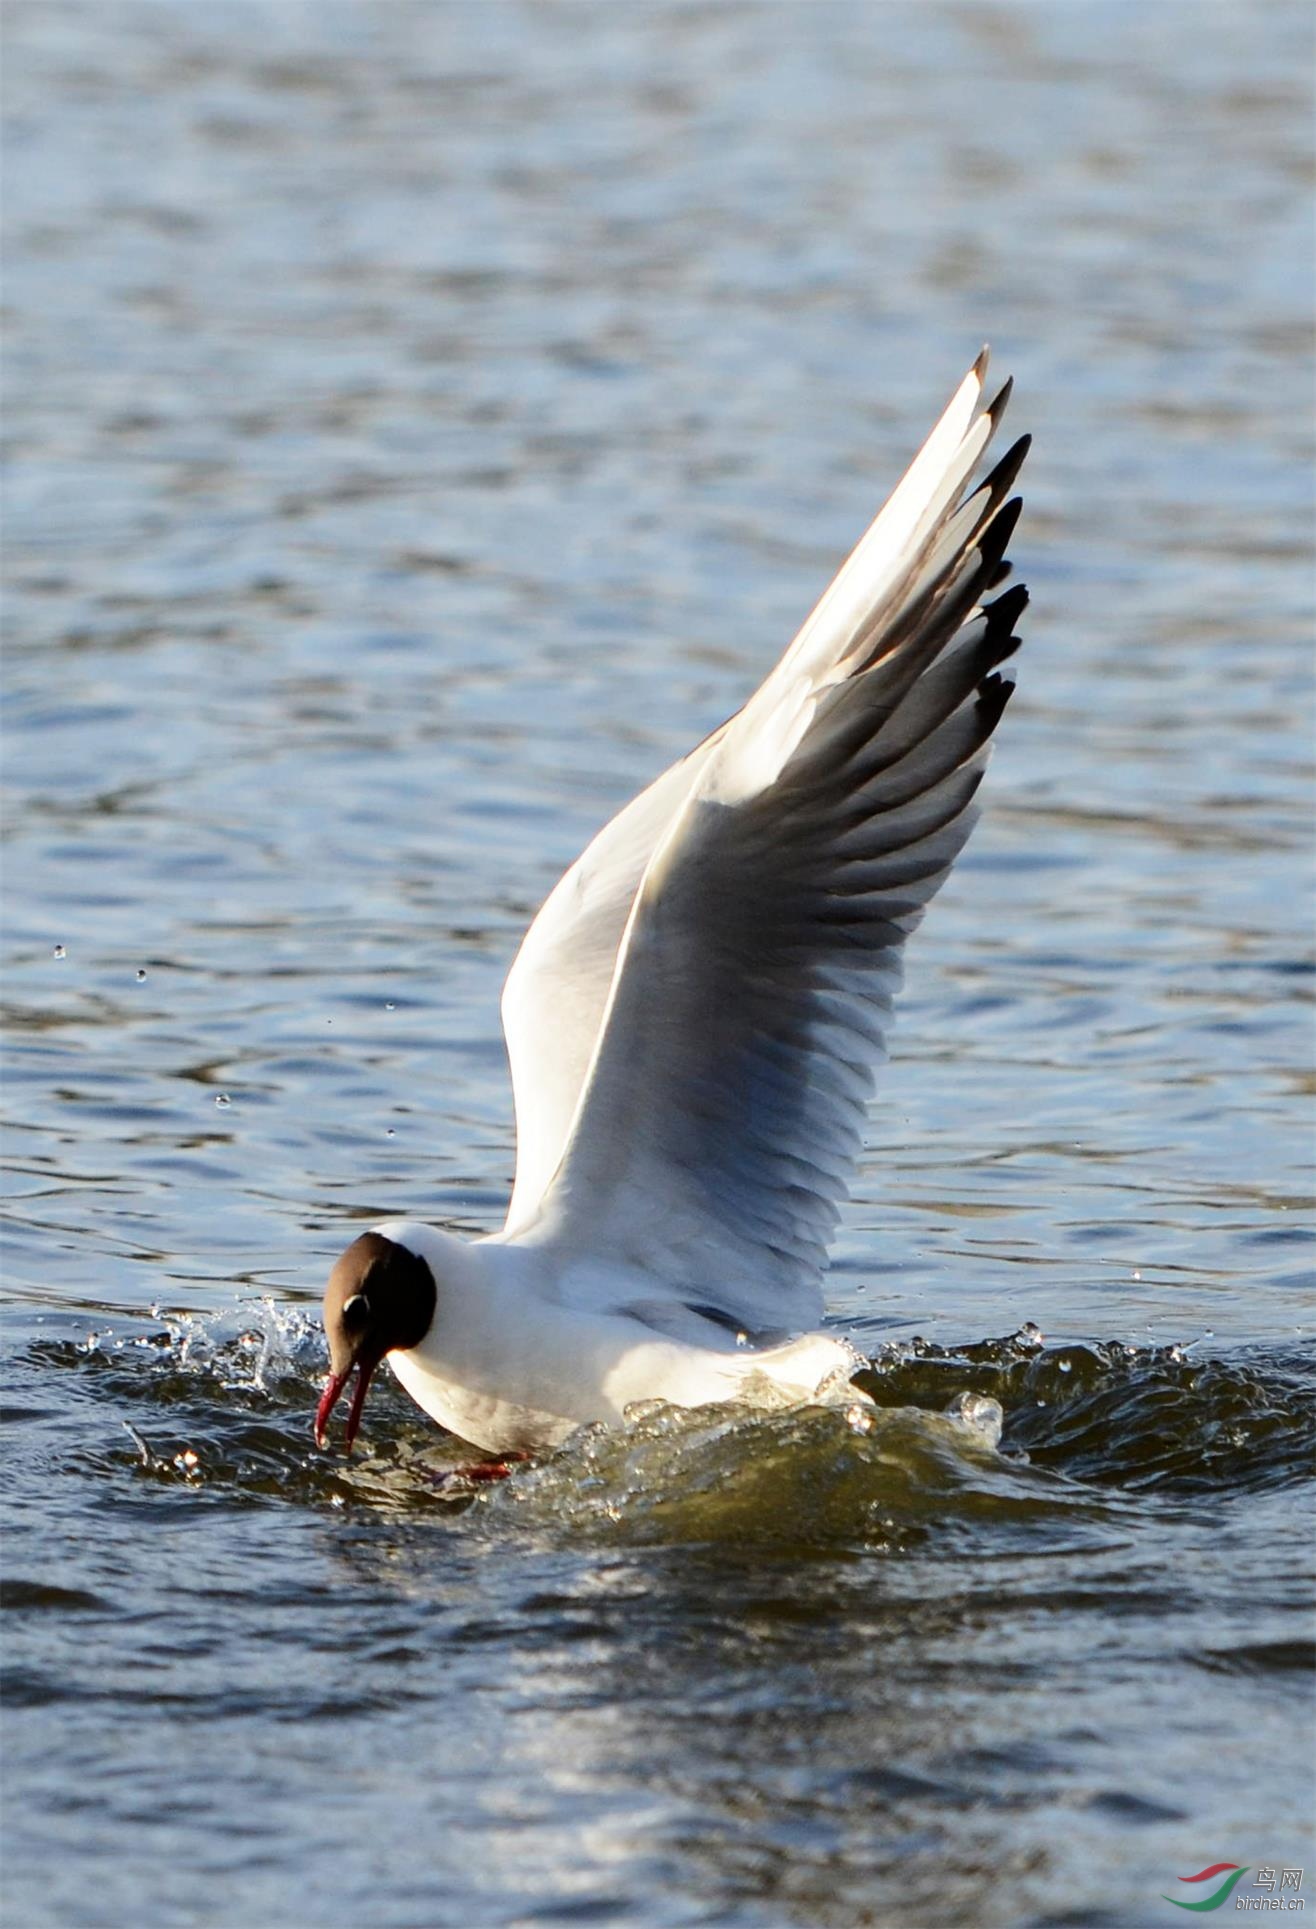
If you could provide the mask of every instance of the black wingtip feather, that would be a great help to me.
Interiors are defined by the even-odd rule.
[[[984,740],[992,734],[1014,691],[1014,682],[993,672],[984,678],[978,689],[976,709]]]
[[[1008,636],[1029,602],[1029,593],[1026,586],[1020,582],[1004,592],[993,602],[984,606],[983,613],[987,621],[986,637],[992,639]]]
[[[1018,634],[1007,633],[992,644],[988,666],[994,668],[1007,661],[1015,655],[1021,647],[1022,639]]]
[[[986,411],[995,430],[1008,404],[1013,388],[1013,377],[1008,377]]]
[[[991,501],[998,501],[1007,495],[1015,480],[1030,449],[1032,438],[1030,434],[1024,434],[1015,441],[984,479],[979,491],[987,491]]]
[[[1021,497],[1014,497],[1000,508],[979,539],[978,546],[981,560],[978,579],[980,583],[988,579],[1002,561],[1019,519],[1023,506]]]
[[[984,667],[994,668],[1015,654],[1022,640],[1014,633],[1016,624],[1030,601],[1026,585],[1018,584],[1005,592],[993,602],[983,606],[986,626],[980,646]]]

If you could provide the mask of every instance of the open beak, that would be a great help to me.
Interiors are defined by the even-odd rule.
[[[372,1375],[382,1355],[363,1354],[341,1374],[330,1374],[317,1408],[314,1432],[317,1446],[324,1448],[327,1443],[327,1425],[333,1409],[355,1370],[358,1376],[348,1414],[344,1436],[344,1451],[350,1452],[359,1429],[367,1391]]]

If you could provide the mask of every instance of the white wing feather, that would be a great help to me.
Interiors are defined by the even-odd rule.
[[[506,1233],[522,1234],[535,1222],[592,1302],[607,1297],[610,1270],[640,1269],[659,1291],[758,1329],[817,1320],[826,1251],[854,1163],[901,968],[901,948],[968,837],[991,732],[1009,693],[995,668],[1017,645],[1012,626],[1027,597],[1016,589],[983,610],[979,598],[1006,574],[1003,553],[1019,504],[1005,500],[1027,445],[1018,444],[972,496],[965,491],[1009,392],[983,413],[984,353],[905,477],[777,666],[740,713],[620,813],[562,879],[528,933],[503,997],[518,1117],[518,1176]]]
[[[533,1216],[561,1158],[596,1044],[623,933],[638,886],[657,842],[689,792],[698,771],[720,736],[719,731],[665,772],[605,826],[555,886],[528,929],[503,988],[501,1014],[512,1072],[517,1134],[516,1179],[505,1230],[511,1233]]]

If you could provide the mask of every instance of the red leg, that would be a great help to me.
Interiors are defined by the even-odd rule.
[[[438,1486],[442,1487],[463,1482],[475,1484],[491,1482],[509,1478],[515,1465],[531,1460],[532,1456],[528,1451],[512,1450],[498,1458],[444,1470],[427,1476]]]

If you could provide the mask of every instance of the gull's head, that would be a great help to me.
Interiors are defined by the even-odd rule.
[[[357,1433],[371,1376],[387,1352],[417,1346],[430,1328],[436,1305],[436,1284],[428,1263],[405,1245],[374,1231],[358,1237],[334,1264],[324,1296],[323,1320],[330,1351],[330,1373],[315,1416],[316,1444],[325,1446],[328,1418],[354,1372],[358,1375],[347,1419],[343,1444],[349,1452]]]

